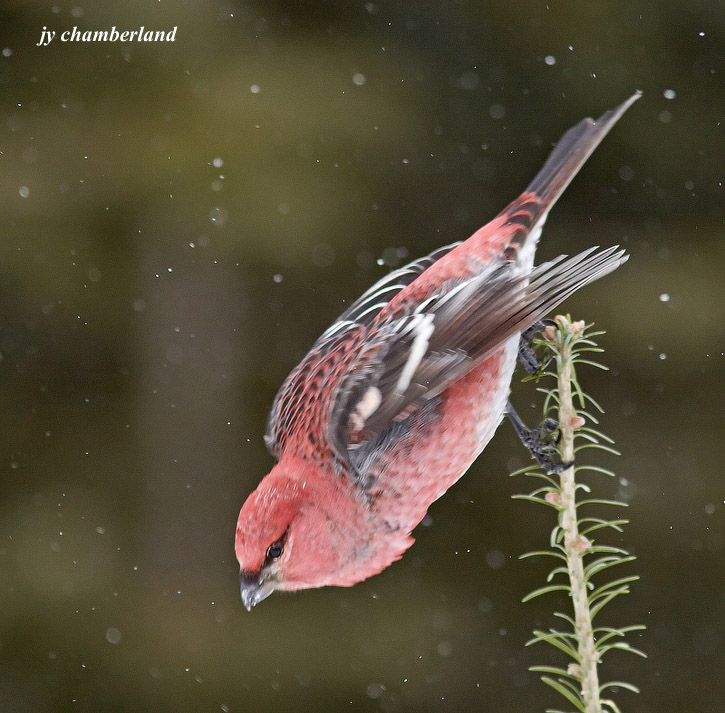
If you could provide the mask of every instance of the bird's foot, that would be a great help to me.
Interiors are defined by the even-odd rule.
[[[506,413],[520,439],[531,455],[541,467],[550,472],[559,473],[572,465],[573,461],[569,463],[553,460],[552,456],[557,456],[556,445],[559,439],[559,422],[552,418],[546,418],[536,429],[527,428],[514,409],[510,402],[507,403]]]
[[[554,320],[550,319],[544,319],[538,321],[522,333],[518,349],[518,357],[519,361],[528,374],[533,375],[538,373],[551,362],[551,357],[544,362],[537,355],[533,346],[533,340],[535,335],[542,332],[548,326],[552,326],[556,324]]]

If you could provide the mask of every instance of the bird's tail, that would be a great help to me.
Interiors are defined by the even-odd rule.
[[[521,196],[502,211],[499,217],[503,217],[517,228],[504,250],[505,258],[532,264],[535,249],[549,211],[598,145],[631,105],[641,96],[641,92],[637,92],[615,109],[606,112],[596,120],[587,117],[567,131],[557,144],[542,168]]]
[[[556,146],[542,168],[527,188],[527,192],[536,194],[540,198],[544,214],[554,204],[589,157],[603,139],[632,104],[641,97],[641,92],[637,92],[616,108],[606,112],[596,120],[589,118],[584,119],[566,132]]]

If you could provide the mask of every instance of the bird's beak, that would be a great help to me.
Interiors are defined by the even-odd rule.
[[[249,611],[257,604],[269,596],[275,589],[275,584],[274,580],[268,579],[261,579],[259,575],[254,575],[243,571],[240,575],[241,591],[241,597],[245,608]]]

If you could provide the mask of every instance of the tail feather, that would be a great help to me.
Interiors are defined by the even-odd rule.
[[[606,112],[596,120],[589,118],[584,119],[566,132],[556,146],[540,171],[527,188],[526,192],[537,194],[541,202],[544,214],[554,204],[589,157],[603,139],[632,104],[641,97],[641,92],[637,92],[615,109]]]
[[[615,109],[606,112],[596,120],[589,118],[583,120],[566,132],[557,144],[542,168],[521,196],[499,214],[506,216],[508,225],[515,225],[515,229],[503,254],[506,259],[518,261],[523,264],[533,264],[533,255],[549,211],[598,145],[631,105],[641,96],[641,92],[637,92]]]

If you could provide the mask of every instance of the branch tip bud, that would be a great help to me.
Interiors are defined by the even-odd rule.
[[[581,666],[575,663],[571,663],[567,668],[567,673],[571,676],[581,680],[582,672]]]
[[[582,554],[591,548],[592,544],[589,539],[582,535],[578,535],[571,541],[571,546],[577,553]]]

